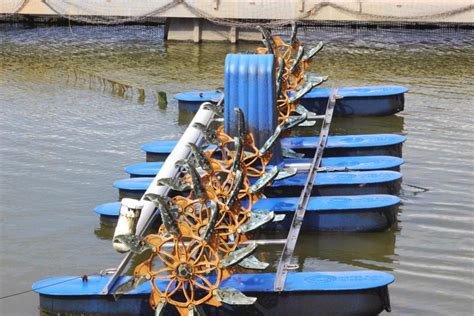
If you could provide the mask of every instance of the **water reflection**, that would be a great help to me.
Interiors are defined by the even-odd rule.
[[[339,117],[333,119],[331,127],[331,135],[358,134],[395,133],[400,134],[404,133],[404,116],[398,115],[391,115],[393,116],[379,117]],[[303,127],[292,129],[292,136],[314,136],[319,130],[319,126],[317,125],[311,128]],[[180,109],[178,113],[178,124],[185,126],[189,124],[194,116],[195,111]]]
[[[103,240],[108,240],[112,241],[116,225],[116,223],[109,222],[99,221],[99,227],[94,229],[94,233],[97,238]]]
[[[391,115],[393,116],[379,117],[358,117],[334,118],[331,127],[331,135],[360,134],[369,134],[392,133],[398,133],[396,134],[404,133],[404,117],[400,115]],[[293,131],[293,136],[315,136],[315,132],[319,130],[317,126],[314,128],[298,128]]]
[[[314,271],[325,271],[322,267],[310,262],[316,262],[325,261],[324,268],[328,270],[343,270],[352,269],[356,267],[373,269],[374,265],[362,262],[361,260],[365,260],[383,264],[384,269],[392,270],[390,265],[393,261],[395,254],[395,247],[397,228],[395,227],[385,232],[365,233],[326,233],[306,232],[300,235],[295,252],[295,258],[299,266],[299,270]],[[271,269],[276,269],[281,253],[282,245],[267,245],[258,247],[257,255],[260,259],[272,263]],[[257,239],[273,239],[286,238],[288,232],[279,232],[281,233],[263,234],[259,234]],[[375,266],[375,268],[380,269],[381,265]]]

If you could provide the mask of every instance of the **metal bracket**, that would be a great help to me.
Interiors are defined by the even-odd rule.
[[[284,246],[276,274],[274,286],[274,291],[280,292],[284,290],[285,283],[288,272],[293,266],[291,261],[299,234],[303,221],[306,209],[311,196],[313,186],[318,170],[320,166],[324,150],[327,143],[328,136],[336,101],[336,90],[332,90],[329,99],[321,129],[319,139],[319,143],[317,148],[311,165],[309,169],[308,176],[304,188],[301,193],[300,197],[287,238],[287,240]]]

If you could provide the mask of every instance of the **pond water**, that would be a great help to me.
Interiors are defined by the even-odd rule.
[[[224,43],[195,44],[162,42],[162,27],[129,26],[125,27],[97,27],[87,26],[26,28],[21,25],[0,25],[0,102],[1,106],[0,171],[1,224],[0,259],[0,297],[27,290],[37,280],[53,276],[91,274],[105,268],[116,266],[122,257],[111,248],[112,228],[101,224],[92,209],[98,204],[117,200],[117,193],[110,183],[126,176],[122,170],[127,165],[144,161],[144,153],[139,150],[140,144],[159,139],[177,139],[192,116],[178,110],[173,94],[187,90],[214,89],[223,85],[223,66],[226,53],[253,50],[256,44],[233,45]],[[404,180],[397,226],[387,232],[351,234],[302,234],[296,253],[302,269],[307,271],[346,270],[367,268],[388,271],[396,275],[396,282],[390,286],[393,315],[472,315],[474,311],[473,248],[473,148],[474,40],[472,31],[306,29],[301,37],[306,44],[315,45],[320,39],[327,43],[311,70],[331,77],[326,86],[403,85],[411,88],[406,97],[405,111],[394,116],[377,118],[337,118],[332,134],[401,133],[409,136],[402,153],[406,162],[402,168]],[[5,315],[38,315],[38,297],[34,292],[0,300],[0,314]],[[281,250],[274,246],[260,249],[274,269]],[[168,107],[156,105],[157,91],[167,92]],[[112,82],[122,83],[127,93],[112,88]],[[412,186],[427,188],[426,193]]]

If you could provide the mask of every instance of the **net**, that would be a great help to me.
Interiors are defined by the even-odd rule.
[[[0,13],[7,15],[26,14],[30,12],[42,12],[46,15],[55,15],[71,21],[90,24],[113,24],[138,23],[159,17],[180,17],[189,18],[196,17],[205,19],[215,24],[229,27],[252,28],[259,24],[271,28],[287,25],[292,21],[298,21],[308,23],[341,23],[342,21],[354,23],[369,22],[377,23],[396,24],[452,22],[459,23],[472,23],[472,13],[474,6],[471,1],[457,0],[448,3],[434,0],[402,1],[395,2],[388,0],[367,1],[351,0],[313,1],[296,0],[292,1],[274,0],[145,0],[138,1],[118,0],[2,0],[0,7]]]

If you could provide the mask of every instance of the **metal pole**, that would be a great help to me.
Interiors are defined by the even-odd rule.
[[[285,283],[289,268],[291,267],[291,261],[296,244],[303,221],[305,213],[311,194],[313,186],[322,158],[324,149],[326,145],[333,114],[334,107],[336,102],[336,94],[337,90],[332,90],[329,99],[324,120],[322,124],[319,140],[319,143],[312,162],[304,188],[301,193],[299,200],[288,235],[287,240],[284,246],[279,264],[277,270],[274,286],[274,291],[280,292],[284,290]]]

